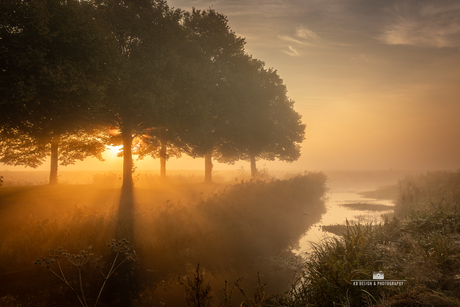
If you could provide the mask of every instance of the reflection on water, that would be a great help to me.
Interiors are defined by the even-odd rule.
[[[332,191],[326,194],[326,212],[318,223],[314,224],[301,238],[299,244],[299,249],[292,251],[299,255],[309,251],[310,249],[311,243],[319,243],[323,238],[330,237],[337,237],[336,235],[322,231],[321,226],[340,224],[345,224],[346,220],[351,221],[355,221],[363,223],[368,222],[378,223],[378,222],[382,221],[381,214],[390,213],[393,211],[377,211],[373,212],[371,211],[353,210],[340,205],[342,204],[357,203],[379,204],[392,206],[395,204],[390,200],[379,200],[371,198],[366,198],[355,192]]]

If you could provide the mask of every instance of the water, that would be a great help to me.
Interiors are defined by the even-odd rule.
[[[298,255],[306,253],[310,250],[311,243],[318,243],[325,238],[330,237],[338,237],[331,233],[322,231],[321,226],[340,224],[345,224],[347,219],[349,221],[370,222],[377,223],[383,220],[382,219],[381,214],[390,213],[393,211],[370,211],[354,210],[341,206],[341,204],[352,203],[363,203],[389,205],[394,206],[393,202],[389,200],[379,200],[371,198],[366,198],[355,192],[332,191],[327,193],[325,205],[326,205],[326,212],[318,223],[314,224],[304,235],[300,240],[298,249],[293,251]]]

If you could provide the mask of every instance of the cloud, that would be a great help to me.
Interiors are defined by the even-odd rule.
[[[296,36],[307,40],[319,40],[320,37],[314,32],[311,30],[303,26],[299,26],[296,30]]]
[[[408,45],[422,47],[432,47],[436,48],[453,47],[460,47],[460,5],[442,5],[438,3],[421,5],[414,8],[406,5],[395,4],[390,11],[391,17],[391,23],[385,27],[383,34],[378,38],[385,43],[392,45]]]
[[[291,46],[288,46],[288,49],[290,50],[284,50],[282,51],[290,56],[296,57],[301,55],[300,54],[296,49]]]
[[[283,50],[283,52],[291,56],[299,56],[302,54],[294,48],[291,44],[295,44],[299,46],[303,46],[320,47],[321,45],[321,40],[320,36],[311,30],[303,26],[298,26],[295,31],[294,35],[290,36],[291,35],[279,35],[278,37],[284,41],[289,43],[288,47],[289,51]]]

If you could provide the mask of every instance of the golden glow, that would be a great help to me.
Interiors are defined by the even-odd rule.
[[[117,155],[121,150],[124,147],[121,145],[117,145],[119,146],[107,146],[107,150],[104,153],[104,158],[107,159],[113,159],[118,158]]]
[[[301,171],[306,170],[427,170],[460,168],[460,70],[455,68],[460,67],[460,26],[456,18],[460,13],[460,8],[455,2],[397,1],[268,1],[256,0],[244,2],[237,1],[185,0],[169,0],[168,5],[186,10],[212,8],[228,17],[229,25],[237,35],[246,38],[246,53],[265,62],[267,67],[274,67],[286,85],[289,97],[295,101],[294,109],[302,115],[302,120],[307,126],[300,159],[292,163],[273,161],[258,161],[258,166],[273,170]],[[121,169],[120,159],[114,159],[120,147],[114,146],[105,153],[106,162],[89,159],[66,167],[66,169]],[[205,161],[183,155],[180,159],[168,159],[168,170],[203,170]],[[160,164],[149,156],[141,160],[133,161],[139,170],[157,170]],[[247,161],[239,161],[233,165],[214,163],[214,171],[250,168]],[[121,133],[117,128],[109,127],[108,134],[115,137]],[[0,170],[13,170],[17,168],[0,164]],[[49,170],[47,162],[36,170]]]
[[[120,130],[117,128],[108,128],[108,131],[107,131],[110,136],[116,136],[121,134]]]

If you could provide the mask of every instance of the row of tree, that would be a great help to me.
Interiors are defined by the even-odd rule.
[[[167,158],[185,153],[193,157],[205,157],[205,181],[211,181],[213,158],[220,162],[231,163],[241,159],[250,160],[252,175],[256,174],[256,159],[295,161],[300,155],[300,144],[304,138],[305,127],[287,95],[286,87],[275,70],[265,68],[264,63],[251,57],[244,50],[245,41],[230,29],[226,17],[212,10],[187,12],[169,7],[163,0],[1,0],[0,5],[0,160],[4,164],[36,167],[51,157],[50,184],[57,183],[57,164],[68,165],[92,155],[100,159],[107,145],[123,145],[123,187],[132,187],[133,154],[142,158],[148,155],[161,160],[161,174],[165,177],[165,165]]]

